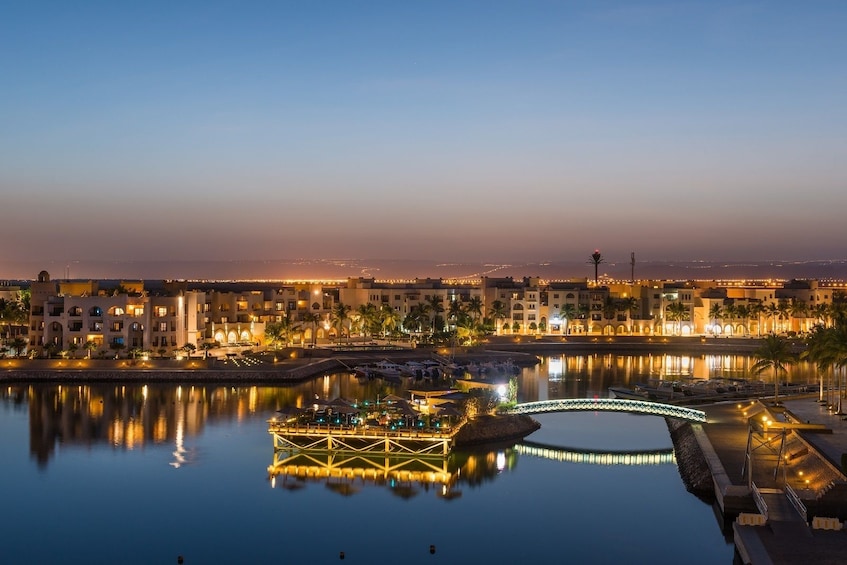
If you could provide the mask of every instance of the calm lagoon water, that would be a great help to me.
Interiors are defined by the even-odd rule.
[[[180,554],[186,563],[335,563],[344,551],[345,563],[569,562],[574,563],[732,563],[733,547],[724,538],[711,507],[685,491],[675,464],[606,465],[566,462],[534,455],[516,444],[474,453],[454,453],[447,461],[425,462],[448,469],[454,478],[448,488],[437,482],[306,479],[268,475],[275,454],[266,423],[278,407],[312,397],[370,398],[385,392],[379,383],[360,384],[349,375],[333,375],[291,387],[176,386],[172,385],[13,386],[4,388],[0,408],[0,450],[2,461],[2,563],[176,563]],[[601,412],[539,415],[543,427],[526,440],[559,447],[561,452],[669,449],[671,445],[664,419]],[[519,382],[521,400],[600,394],[610,379],[562,369],[557,360],[546,359],[542,365],[524,371]]]

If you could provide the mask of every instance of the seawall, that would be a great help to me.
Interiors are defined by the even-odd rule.
[[[688,491],[702,499],[714,502],[715,496],[713,477],[707,461],[700,447],[691,423],[673,419],[665,418],[674,448],[677,465],[683,483]]]

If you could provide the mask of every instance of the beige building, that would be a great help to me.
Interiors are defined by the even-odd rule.
[[[600,335],[675,335],[742,336],[806,331],[826,318],[826,308],[841,289],[814,281],[791,281],[780,284],[748,284],[708,281],[644,281],[595,285],[586,279],[550,282],[536,278],[483,278],[477,285],[428,278],[402,283],[377,281],[371,278],[351,278],[345,283],[210,283],[122,281],[112,288],[102,288],[99,281],[53,281],[45,270],[30,286],[29,351],[35,355],[91,349],[98,355],[113,355],[124,351],[142,350],[173,355],[189,345],[199,349],[207,344],[225,347],[264,345],[266,325],[288,319],[293,323],[289,339],[295,344],[314,343],[336,337],[332,321],[334,305],[341,303],[350,308],[345,331],[358,332],[357,311],[368,304],[395,312],[400,325],[414,312],[426,311],[427,324],[412,330],[415,334],[452,326],[451,306],[474,310],[491,319],[497,334],[537,336]]]

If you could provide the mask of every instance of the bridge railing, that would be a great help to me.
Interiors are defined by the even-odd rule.
[[[784,490],[786,495],[788,499],[792,505],[802,517],[804,521],[808,521],[807,509],[805,505],[799,497],[794,489],[789,485],[785,483]]]
[[[767,521],[768,517],[768,508],[766,503],[761,493],[755,483],[751,483],[751,487],[753,498],[758,509],[760,513]]]
[[[625,412],[660,416],[681,419],[693,422],[706,422],[705,412],[691,408],[648,401],[625,399],[597,398],[589,398],[585,399],[564,399],[530,402],[518,404],[507,412],[514,414],[531,414],[548,412],[571,411],[604,411]]]

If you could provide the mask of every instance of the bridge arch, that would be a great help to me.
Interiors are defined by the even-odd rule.
[[[624,412],[673,418],[691,422],[702,423],[706,422],[705,412],[691,408],[641,400],[602,398],[585,398],[581,399],[561,399],[521,403],[507,411],[511,414],[533,414],[555,412],[578,411],[599,411]]]

